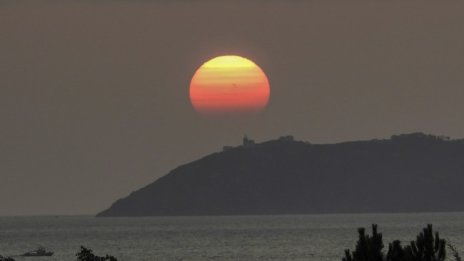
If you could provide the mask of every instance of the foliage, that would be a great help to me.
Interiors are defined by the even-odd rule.
[[[448,245],[447,243],[448,247],[450,250],[455,260],[456,261],[461,261],[461,258],[457,250],[452,244],[448,243]]]
[[[387,253],[385,256],[382,250],[384,246],[382,239],[382,234],[378,233],[376,224],[372,226],[372,236],[366,235],[363,227],[358,230],[359,236],[354,253],[349,250],[345,250],[345,257],[341,260],[346,261],[444,261],[446,257],[446,241],[440,238],[438,232],[433,233],[432,225],[428,224],[416,238],[416,240],[410,242],[410,244],[403,247],[400,241],[396,240],[389,244]],[[461,261],[459,255],[454,247],[448,245],[456,261]]]
[[[417,236],[416,241],[412,241],[410,245],[405,247],[406,255],[407,259],[402,260],[412,260],[417,261],[421,260],[428,261],[444,261],[446,257],[446,243],[444,239],[440,239],[438,232],[433,233],[432,225],[430,224]]]
[[[382,234],[377,232],[377,225],[373,224],[372,227],[372,237],[366,234],[364,228],[359,228],[358,230],[359,236],[358,241],[356,245],[355,251],[351,253],[350,250],[345,250],[345,256],[342,261],[380,261],[384,260],[382,250],[384,246],[382,238]]]
[[[117,261],[117,259],[115,257],[107,255],[103,257],[101,256],[96,256],[94,255],[92,250],[84,247],[85,246],[81,246],[81,248],[80,252],[76,253],[77,259],[79,261]]]
[[[1,254],[0,257],[0,261],[15,261],[13,258],[9,257],[3,257]]]

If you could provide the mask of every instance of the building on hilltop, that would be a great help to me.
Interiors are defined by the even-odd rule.
[[[251,139],[250,139],[245,135],[243,139],[243,146],[246,147],[254,146],[255,145],[255,141]]]

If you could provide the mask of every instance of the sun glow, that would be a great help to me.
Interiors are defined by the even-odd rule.
[[[193,77],[190,84],[190,99],[194,108],[199,112],[205,114],[217,114],[241,112],[256,112],[265,108],[269,100],[270,90],[269,82],[265,74],[260,67],[250,60],[239,56],[229,55],[214,58],[208,61],[198,68]]]

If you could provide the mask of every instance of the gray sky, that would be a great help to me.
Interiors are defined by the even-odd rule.
[[[93,214],[107,207],[115,200],[153,181],[177,166],[218,150],[224,145],[238,145],[244,134],[261,141],[289,134],[299,139],[317,143],[388,137],[393,134],[418,131],[458,138],[464,137],[464,72],[464,1],[351,1],[324,0],[296,1],[121,1],[100,0],[26,1],[0,1],[0,215],[71,214]],[[210,119],[199,115],[192,109],[188,97],[189,82],[196,68],[208,59],[221,54],[236,54],[246,56],[259,64],[268,75],[271,85],[271,98],[267,109],[259,115],[237,118]]]

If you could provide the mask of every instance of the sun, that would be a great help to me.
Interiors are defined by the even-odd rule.
[[[233,55],[227,55],[214,58],[206,62],[197,69],[190,83],[190,99],[195,110],[202,114],[211,115],[232,114],[237,113],[258,112],[264,109],[268,103],[270,94],[270,86],[268,78],[261,68],[254,62],[244,57]]]

